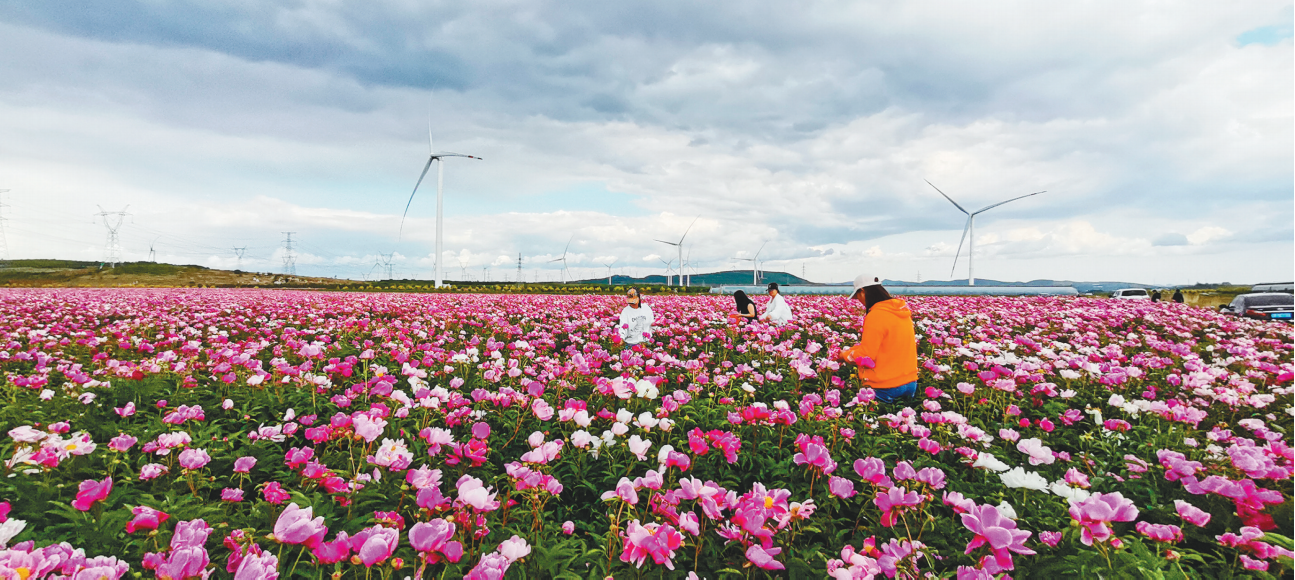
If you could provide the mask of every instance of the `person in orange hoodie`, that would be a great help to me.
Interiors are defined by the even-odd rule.
[[[915,396],[918,375],[915,334],[911,311],[903,300],[891,296],[876,277],[862,274],[854,279],[852,299],[864,304],[865,314],[860,344],[841,352],[838,356],[840,360],[857,364],[860,381],[866,386],[874,390],[876,399],[884,403],[891,403]]]

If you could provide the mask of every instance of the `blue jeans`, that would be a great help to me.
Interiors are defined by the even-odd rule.
[[[874,389],[875,399],[882,403],[894,403],[907,398],[912,398],[915,396],[917,385],[916,381],[896,387],[885,389]]]

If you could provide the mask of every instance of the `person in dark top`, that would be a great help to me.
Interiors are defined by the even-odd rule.
[[[1184,303],[1184,296],[1181,291],[1181,289],[1176,289],[1172,296],[1172,300],[1177,303]]]
[[[736,312],[729,316],[736,318],[740,321],[753,322],[758,319],[758,310],[756,304],[741,290],[737,290],[734,295],[736,306]]]
[[[1162,300],[1162,293],[1158,290],[1154,290],[1151,294],[1151,301],[1158,302]]]

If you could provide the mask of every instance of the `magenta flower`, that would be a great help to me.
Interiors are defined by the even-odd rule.
[[[627,477],[622,477],[613,491],[604,492],[601,497],[602,501],[618,498],[632,505],[636,505],[639,499],[637,492],[632,482]]]
[[[458,500],[463,503],[479,511],[492,511],[499,508],[499,502],[495,500],[496,494],[491,487],[485,487],[481,480],[464,474],[456,484],[459,493]]]
[[[241,502],[244,498],[244,492],[242,489],[234,488],[223,488],[221,494],[222,501],[231,502]]]
[[[168,472],[169,470],[165,465],[153,463],[142,466],[139,477],[140,480],[150,480]]]
[[[1183,500],[1176,500],[1174,502],[1178,515],[1185,521],[1194,525],[1202,527],[1208,524],[1212,515]]]
[[[138,440],[132,436],[124,434],[119,434],[118,436],[111,439],[108,446],[112,451],[121,452],[125,452],[135,445]]]
[[[255,466],[257,459],[251,456],[244,456],[235,460],[233,468],[233,471],[237,473],[249,473],[251,469]]]
[[[108,497],[112,490],[113,484],[111,476],[102,481],[90,480],[85,480],[81,482],[76,498],[72,503],[73,508],[82,511],[89,511],[92,505],[97,502],[102,501]]]
[[[280,515],[275,524],[273,531],[274,539],[280,542],[288,544],[304,544],[308,547],[312,548],[322,541],[327,532],[323,517],[313,517],[313,507],[300,508],[295,502],[289,504]]]
[[[1050,547],[1055,547],[1063,537],[1062,532],[1048,531],[1039,532],[1039,541]]]
[[[451,562],[458,562],[463,554],[462,543],[452,540],[456,529],[454,524],[441,518],[437,518],[429,522],[419,522],[413,525],[408,532],[409,542],[414,549],[425,554],[429,562],[435,564],[443,558]]]
[[[273,554],[266,551],[248,555],[242,559],[234,573],[234,580],[278,580],[278,558]]]
[[[884,461],[875,457],[868,457],[868,458],[856,460],[854,464],[854,470],[863,480],[871,484],[883,487],[891,487],[892,483],[886,471],[886,467]]]
[[[829,491],[834,495],[846,499],[853,497],[856,493],[854,487],[854,482],[845,478],[834,476],[829,477]]]
[[[281,485],[277,482],[270,482],[263,488],[263,496],[268,503],[275,504],[281,504],[292,496],[283,490]]]
[[[620,557],[621,561],[635,564],[638,568],[650,557],[657,565],[664,565],[673,570],[673,559],[675,552],[682,544],[683,536],[669,524],[650,523],[645,526],[635,519],[627,527],[623,542],[623,551]]]
[[[766,549],[758,544],[753,544],[746,550],[746,556],[749,562],[759,568],[767,570],[781,570],[786,567],[774,558],[783,550],[775,547]]]
[[[181,467],[187,470],[197,470],[202,468],[208,464],[211,460],[210,456],[205,450],[189,448],[180,452],[178,460]]]
[[[1183,535],[1181,530],[1178,526],[1159,524],[1154,524],[1144,521],[1139,521],[1135,526],[1136,530],[1154,541],[1161,542],[1177,542],[1183,540]]]
[[[331,564],[343,561],[349,558],[351,550],[350,546],[349,537],[346,532],[339,532],[334,540],[330,542],[321,542],[312,549],[312,553],[318,560],[321,564]]]
[[[873,503],[884,512],[880,521],[883,526],[890,527],[894,525],[898,516],[906,509],[921,503],[921,496],[916,492],[907,490],[901,486],[896,486],[877,494]]]
[[[364,566],[370,567],[385,560],[391,556],[397,546],[399,538],[399,531],[381,526],[375,526],[365,529],[350,538],[350,547],[356,554]]]
[[[819,471],[824,474],[830,474],[836,469],[837,465],[831,458],[830,454],[826,447],[815,443],[809,443],[804,446],[804,453],[796,453],[793,457],[793,462],[798,465],[807,465]]]
[[[473,425],[472,432],[473,437],[477,439],[488,439],[491,433],[491,428],[489,424],[482,422],[478,422]]]
[[[1091,546],[1094,541],[1101,542],[1111,537],[1112,533],[1108,523],[1133,521],[1137,518],[1139,511],[1133,502],[1124,498],[1119,492],[1107,494],[1098,493],[1085,500],[1071,505],[1069,512],[1072,518],[1081,525],[1081,542]]]
[[[987,543],[991,547],[991,552],[998,570],[1013,570],[1012,552],[1025,555],[1032,555],[1036,553],[1023,545],[1024,541],[1029,538],[1031,532],[1017,529],[1016,522],[1002,515],[996,506],[989,505],[978,505],[966,513],[961,515],[962,524],[975,534],[974,538],[967,546],[965,553],[969,554],[975,549]]]
[[[125,526],[127,533],[133,533],[137,530],[143,529],[154,530],[158,528],[159,524],[166,521],[170,516],[165,513],[150,507],[144,506],[137,506],[132,509],[133,518]]]
[[[573,534],[575,530],[575,524],[571,521],[566,521],[562,524],[561,528],[564,534],[569,535]],[[681,526],[682,524],[682,517],[681,515]]]

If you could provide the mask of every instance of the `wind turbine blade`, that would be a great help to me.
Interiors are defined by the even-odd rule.
[[[965,214],[971,215],[968,211],[942,191],[937,187],[930,183],[929,180],[924,180],[932,187],[961,211]]]
[[[700,217],[701,216],[697,216],[690,224],[681,237],[679,243],[680,245],[684,241],[691,228]]]
[[[956,253],[955,251],[955,260],[952,267],[950,276],[952,278],[955,270],[958,257],[959,257],[961,248],[964,242],[967,235],[968,230],[971,224],[971,219],[970,216],[964,227],[964,229],[958,248]]]
[[[440,157],[462,157],[480,160],[484,159],[476,156],[450,152],[441,152],[434,155]]]
[[[412,192],[402,216],[401,224],[398,230],[398,240],[403,230],[403,223],[407,215],[408,210],[412,203],[415,194],[422,181],[425,177],[432,163],[437,158],[429,156],[429,158]]]
[[[755,255],[755,257],[751,260],[755,261],[754,260],[758,259],[758,257],[767,243],[767,240],[766,242],[762,244],[762,245]]]
[[[572,234],[572,235],[569,239],[568,243],[564,249],[563,257],[564,261],[567,254],[568,249],[574,238],[574,234]]]
[[[670,245],[675,246],[679,245],[678,243],[665,241],[657,239],[653,241],[656,241]]]
[[[428,130],[429,138],[429,155],[434,155],[435,148],[432,133],[432,122],[431,117],[429,112]]]
[[[975,215],[1010,202],[1036,195],[1046,192],[1046,190],[1024,195],[1017,197],[995,204],[985,207],[979,210],[971,215]]]

